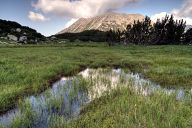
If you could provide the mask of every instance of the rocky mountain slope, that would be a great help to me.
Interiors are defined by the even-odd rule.
[[[8,40],[6,39],[22,43],[36,43],[40,40],[44,39],[45,37],[39,33],[35,30],[31,28],[24,26],[23,26],[16,22],[3,20],[0,19],[0,38],[3,39]]]
[[[86,30],[94,30],[105,31],[109,31],[110,29],[115,30],[119,29],[122,30],[126,29],[127,25],[129,24],[133,24],[134,22],[134,20],[140,20],[140,21],[144,19],[144,16],[139,14],[129,14],[111,13],[107,13],[105,14],[91,18],[82,18],[80,19],[69,27],[63,30],[56,34],[71,33],[77,33],[82,32]]]
[[[192,28],[192,25],[186,25],[185,31],[186,31]]]

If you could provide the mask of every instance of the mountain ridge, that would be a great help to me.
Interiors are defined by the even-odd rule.
[[[133,24],[135,20],[139,20],[140,21],[144,19],[144,16],[140,14],[132,14],[120,13],[110,12],[112,13],[108,13],[97,16],[90,18],[81,18],[77,21],[67,28],[57,33],[56,36],[57,34],[70,33],[77,33],[82,32],[86,30],[94,30],[105,31],[109,31],[110,29],[115,30],[120,29],[118,30],[122,30],[126,29],[127,25],[129,24]]]

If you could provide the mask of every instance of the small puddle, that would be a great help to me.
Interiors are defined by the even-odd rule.
[[[124,86],[130,88],[137,93],[146,96],[150,95],[158,91],[160,91],[168,95],[175,94],[177,100],[188,100],[192,101],[192,90],[185,90],[181,88],[177,89],[162,88],[161,86],[149,80],[145,79],[136,73],[126,73],[120,69],[86,69],[78,74],[77,76],[65,78],[65,77],[61,79],[57,82],[53,84],[52,88],[49,89],[41,94],[37,96],[31,96],[25,99],[25,102],[28,103],[32,112],[35,113],[35,119],[32,121],[30,126],[33,128],[48,128],[50,124],[51,116],[61,116],[67,120],[77,118],[80,113],[81,107],[87,104],[91,101],[120,86]],[[0,124],[6,127],[10,127],[14,120],[22,116],[26,108],[18,105],[18,107],[0,116]],[[83,86],[88,85],[90,86]]]

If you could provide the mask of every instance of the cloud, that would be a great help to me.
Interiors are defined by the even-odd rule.
[[[151,16],[151,20],[154,22],[158,21],[156,20],[158,19],[162,19],[167,15],[171,16],[169,15],[173,14],[174,15],[174,19],[179,20],[184,19],[182,20],[186,21],[187,26],[188,25],[192,25],[192,18],[186,17],[181,17],[174,14],[172,13],[162,12]]]
[[[79,19],[75,19],[73,18],[67,22],[64,27],[65,28],[67,28],[77,21]]]
[[[192,18],[192,0],[184,0],[184,2],[181,8],[179,9],[175,9],[171,12],[174,14],[180,17],[188,17]]]
[[[33,4],[33,7],[40,10],[45,13],[48,13],[60,16],[68,17],[73,18],[79,18],[83,17],[85,18],[95,16],[99,14],[105,13],[111,11],[124,7],[131,3],[134,3],[141,0],[38,0],[37,3]]]
[[[188,25],[192,25],[192,1],[190,0],[185,0],[181,8],[177,9],[174,9],[170,12],[161,12],[157,14],[155,14],[151,16],[151,20],[154,22],[156,22],[157,19],[161,19],[165,17],[166,14],[169,15],[173,14],[175,19],[180,20],[182,19],[187,22],[185,23]]]
[[[151,16],[151,20],[154,22],[158,21],[157,20],[157,19],[161,19],[165,17],[168,13],[166,12],[160,12],[162,13],[155,14]]]
[[[30,11],[28,15],[28,18],[33,21],[40,21],[41,22],[49,20],[49,18],[47,18],[41,14]]]

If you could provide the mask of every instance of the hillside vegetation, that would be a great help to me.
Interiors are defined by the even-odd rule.
[[[32,43],[36,44],[39,41],[44,39],[45,37],[39,33],[35,30],[26,26],[23,26],[16,22],[3,20],[0,19],[0,36],[2,39],[6,39],[21,43]]]

